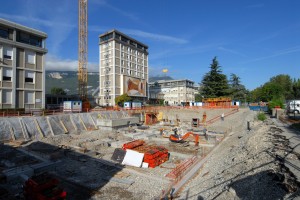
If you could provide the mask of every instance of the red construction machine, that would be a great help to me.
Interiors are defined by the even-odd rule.
[[[195,141],[195,146],[198,146],[199,144],[199,135],[192,132],[188,132],[186,133],[182,136],[178,134],[176,129],[174,129],[174,134],[171,134],[169,138],[169,139],[171,142],[182,143],[186,142],[186,140],[189,136],[193,136]]]
[[[53,177],[47,173],[44,173],[39,175],[35,175],[28,179],[25,183],[23,189],[24,196],[26,200],[65,200],[66,198],[67,193],[63,189],[59,187],[59,180]]]

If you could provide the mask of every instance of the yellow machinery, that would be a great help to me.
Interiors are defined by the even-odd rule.
[[[82,111],[86,111],[90,108],[90,104],[88,100],[87,93],[87,79],[88,49],[88,34],[87,29],[88,23],[87,8],[88,0],[78,0],[79,4],[79,26],[78,39],[79,37],[78,44],[78,86],[79,96],[82,101]]]

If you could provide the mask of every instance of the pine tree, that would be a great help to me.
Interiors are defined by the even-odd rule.
[[[240,77],[239,77],[235,74],[232,73],[230,76],[229,85],[229,94],[233,100],[245,101],[245,97],[247,96],[248,92],[245,87],[245,86],[241,84]]]
[[[205,97],[205,98],[214,97],[219,97],[226,96],[228,93],[228,83],[227,78],[225,74],[222,74],[221,65],[220,67],[216,57],[214,57],[210,66],[210,71],[204,75],[204,76],[201,83],[201,95]]]

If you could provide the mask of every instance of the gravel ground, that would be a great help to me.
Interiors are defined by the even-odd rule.
[[[283,164],[285,158],[295,161],[300,161],[300,154],[291,153],[292,147],[287,137],[282,135],[286,130],[280,125],[274,123],[274,119],[268,119],[264,122],[258,121],[256,117],[257,113],[248,109],[242,109],[238,112],[225,118],[224,122],[220,120],[207,127],[208,131],[223,132],[227,132],[227,137],[218,145],[220,145],[208,159],[196,176],[185,185],[175,199],[268,199],[297,199],[300,184],[290,169]],[[143,200],[157,199],[163,190],[169,186],[170,180],[164,176],[183,159],[196,154],[201,155],[201,149],[197,150],[193,145],[186,147],[166,141],[147,141],[150,143],[156,143],[167,147],[170,151],[175,152],[174,158],[162,165],[165,167],[157,167],[153,169],[146,169],[120,165],[111,168],[103,163],[103,160],[114,165],[110,158],[115,148],[107,146],[108,141],[124,141],[129,139],[125,134],[114,132],[93,131],[78,135],[68,134],[45,138],[40,141],[51,145],[46,147],[39,143],[29,146],[32,151],[46,154],[57,151],[59,157],[62,161],[60,168],[56,169],[55,174],[60,177],[70,193],[69,198],[73,200],[124,199]],[[179,118],[182,124],[188,127],[192,118],[202,118],[203,110],[183,110],[170,110],[163,113],[173,120]],[[207,120],[229,111],[215,109],[207,111]],[[119,180],[131,180],[135,182],[131,185],[105,179],[109,176]],[[97,155],[91,154],[92,159],[83,156],[82,149],[87,149],[97,153]],[[158,127],[154,126],[145,132],[159,134]],[[59,150],[58,146],[71,146],[73,150]],[[251,130],[247,131],[247,121],[251,126]]]
[[[232,128],[232,132],[228,136],[221,144],[220,148],[210,157],[196,177],[188,182],[182,190],[177,199],[271,199],[292,199],[298,195],[299,182],[297,180],[287,167],[283,164],[284,160],[280,159],[287,154],[285,149],[289,147],[287,147],[285,138],[280,135],[284,130],[274,125],[270,118],[264,122],[256,120],[256,112],[245,109],[240,109],[239,113],[230,116],[221,122],[216,122],[212,128],[221,127]],[[251,127],[250,131],[247,130],[247,121],[250,121]]]

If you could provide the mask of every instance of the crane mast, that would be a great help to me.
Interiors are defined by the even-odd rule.
[[[79,96],[83,102],[83,103],[88,101],[87,98],[87,69],[88,57],[87,59],[88,53],[88,34],[87,29],[88,23],[87,10],[87,6],[88,0],[78,0],[79,2],[79,19],[78,46],[78,86]]]

